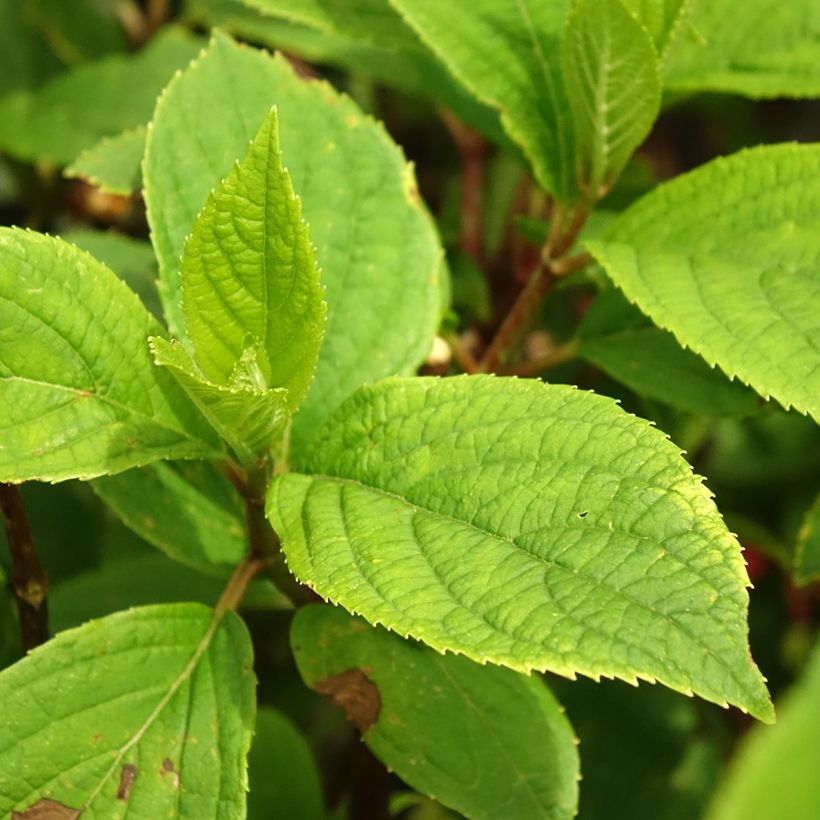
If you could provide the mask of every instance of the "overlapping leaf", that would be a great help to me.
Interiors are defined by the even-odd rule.
[[[595,199],[607,190],[652,126],[659,110],[661,89],[658,60],[655,49],[647,31],[620,0],[576,0],[571,9],[561,43],[563,76],[574,116],[579,186]]]
[[[481,101],[500,110],[503,127],[526,154],[541,185],[562,200],[571,199],[575,189],[575,169],[572,120],[560,68],[559,45],[568,6],[567,0],[557,0],[548,3],[519,0],[515,3],[499,3],[495,0],[475,0],[469,4],[441,2],[437,0],[390,0],[429,47],[449,68],[455,77]]]
[[[333,607],[317,605],[300,609],[292,625],[291,641],[299,671],[308,685],[338,702],[358,724],[366,743],[378,757],[412,787],[477,820],[505,817],[573,818],[578,804],[578,759],[572,728],[542,680],[496,667],[478,665],[462,657],[440,654],[369,625]]]
[[[820,169],[820,145],[784,145],[760,147],[717,160],[661,186],[629,208],[611,224],[603,237],[587,244],[619,288],[661,327],[673,331],[679,342],[768,397],[820,419],[820,190],[815,182]]]
[[[140,167],[145,145],[146,130],[144,126],[139,126],[110,137],[105,137],[99,142],[83,151],[64,171],[65,177],[82,179],[106,192],[121,195],[130,195],[141,187],[141,172]]]
[[[61,805],[64,816],[119,818],[128,816],[197,818],[244,816],[246,783],[245,758],[250,743],[255,709],[251,643],[244,625],[233,612],[222,616],[199,604],[180,604],[141,608],[117,614],[63,633],[0,674],[0,697],[5,707],[0,735],[0,811],[4,816],[51,801]]]
[[[222,449],[207,424],[172,378],[154,366],[148,350],[147,337],[162,330],[138,299],[108,268],[74,246],[55,238],[16,229],[1,229],[0,240],[0,405],[4,408],[0,423],[0,480],[11,481],[87,478],[117,472],[162,458],[218,458]]]
[[[659,56],[664,57],[673,42],[688,22],[688,18],[693,4],[693,0],[624,0],[624,4],[641,22],[650,34]]]
[[[798,539],[794,557],[794,575],[798,583],[804,584],[820,579],[820,495],[808,511],[798,534]]]
[[[159,102],[149,134],[144,170],[148,212],[158,255],[167,316],[177,336],[185,327],[180,308],[179,253],[208,194],[243,153],[273,104],[277,106],[282,153],[302,203],[326,289],[328,320],[315,380],[293,426],[293,447],[298,450],[320,422],[360,384],[389,374],[411,372],[429,352],[439,319],[438,282],[442,253],[430,221],[419,200],[409,166],[383,130],[327,85],[298,79],[284,60],[238,46],[222,34],[216,36],[206,53],[170,85]],[[213,117],[214,106],[235,112],[232,116]]]
[[[747,582],[738,544],[729,533],[707,493],[674,446],[658,431],[620,410],[611,400],[567,387],[484,377],[388,380],[357,392],[326,424],[294,473],[275,478],[268,495],[268,517],[280,537],[291,570],[321,595],[394,630],[434,646],[521,670],[548,669],[571,677],[575,673],[649,679],[720,703],[731,702],[768,721],[772,715],[763,679],[749,658],[746,642]]]

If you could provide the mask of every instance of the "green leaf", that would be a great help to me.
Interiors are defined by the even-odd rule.
[[[665,402],[699,415],[741,417],[751,415],[759,409],[760,399],[752,390],[727,378],[721,371],[709,366],[697,355],[679,345],[672,334],[657,327],[613,287],[600,293],[585,314],[579,329],[578,354],[639,394]]]
[[[224,580],[204,575],[172,561],[158,553],[150,551],[130,557],[117,556],[115,560],[94,570],[81,573],[48,588],[49,626],[56,632],[78,626],[92,619],[102,617],[123,609],[154,604],[175,604],[182,600],[210,605],[216,604],[225,586]],[[257,580],[252,583],[242,601],[242,609],[282,609],[291,607],[269,580]]]
[[[249,766],[249,779],[248,814],[249,820],[269,820],[275,811],[276,816],[293,820],[320,820],[326,816],[323,805],[321,785],[313,756],[305,739],[288,718],[271,708],[260,708],[257,714],[255,733],[248,760]]]
[[[50,49],[42,35],[31,23],[23,3],[18,0],[0,0],[0,19],[3,23],[0,27],[0,97],[15,91],[26,89],[33,89],[47,80],[60,70],[61,66],[59,61]]]
[[[560,200],[571,200],[575,192],[575,167],[572,123],[560,68],[559,45],[569,0],[554,0],[548,3],[519,0],[515,3],[500,4],[495,0],[475,0],[468,5],[437,0],[390,0],[429,47],[448,67],[456,78],[482,102],[500,110],[502,124],[512,140],[520,146],[532,164],[535,175],[541,185]]]
[[[477,661],[503,664],[515,669],[651,680],[722,704],[728,701],[767,721],[773,716],[762,677],[750,659],[746,643],[747,580],[739,547],[724,525],[707,492],[674,445],[652,426],[621,411],[612,400],[563,386],[479,376],[444,379],[392,379],[357,391],[321,430],[296,472],[275,478],[268,493],[268,518],[280,537],[291,572],[319,593],[374,622],[424,641],[436,649],[458,651]]]
[[[140,166],[145,146],[146,130],[145,126],[139,126],[110,137],[105,137],[93,146],[84,150],[64,171],[65,177],[82,179],[108,193],[119,195],[129,195],[141,188],[141,171]]]
[[[214,384],[227,385],[246,349],[257,346],[257,362],[262,382],[259,387],[286,388],[291,412],[299,406],[313,378],[324,327],[325,311],[317,268],[301,209],[279,151],[276,110],[270,110],[240,165],[236,164],[227,179],[211,194],[184,247],[181,268],[183,311],[196,365]]]
[[[708,820],[768,820],[776,816],[780,820],[804,820],[815,815],[820,804],[820,780],[817,776],[817,762],[820,758],[820,710],[816,707],[820,699],[820,645],[817,646],[801,678],[778,708],[777,726],[755,728],[746,735],[715,797],[711,811],[707,813]]]
[[[196,603],[141,608],[120,613],[63,633],[0,675],[0,699],[4,705],[4,720],[0,735],[0,812],[20,811],[50,799],[87,817],[122,818],[126,816],[198,818],[244,816],[246,779],[245,766],[255,711],[251,643],[246,629],[235,613],[220,614]]]
[[[194,20],[224,29],[255,42],[299,56],[307,61],[343,68],[354,74],[366,74],[381,82],[425,99],[432,97],[454,111],[462,120],[480,131],[491,140],[508,148],[512,147],[501,128],[497,112],[482,104],[457,82],[442,63],[423,45],[414,32],[404,25],[405,37],[384,39],[380,16],[366,15],[366,7],[359,7],[357,16],[345,3],[345,13],[336,15],[332,23],[318,27],[318,21],[312,17],[303,24],[288,21],[305,17],[300,2],[278,3],[277,17],[266,15],[273,13],[272,5],[265,8],[266,14],[247,7],[241,0],[188,0],[187,15]],[[388,0],[379,0],[380,6],[389,9]]]
[[[668,50],[683,28],[688,19],[693,4],[692,0],[623,0],[624,4],[643,25],[651,36],[657,52],[662,58],[666,56]]]
[[[220,435],[231,446],[241,464],[251,464],[261,458],[270,450],[278,433],[282,431],[288,418],[288,392],[285,388],[264,389],[261,370],[257,362],[257,351],[249,348],[249,361],[262,386],[245,386],[232,381],[227,385],[218,385],[206,380],[181,345],[159,337],[152,337],[150,343],[156,365],[167,367],[190,398]]]
[[[226,575],[240,562],[247,549],[240,502],[227,481],[211,465],[186,463],[174,464],[156,463],[146,467],[95,480],[90,484],[93,490],[130,529],[175,560],[204,572]]]
[[[820,315],[820,189],[814,182],[820,170],[820,145],[783,144],[756,148],[717,160],[661,186],[634,204],[613,222],[603,237],[586,243],[618,287],[660,327],[673,331],[679,342],[767,397],[820,419],[820,335],[816,318]]]
[[[764,0],[744,0],[743,4],[732,0],[701,0],[693,5],[688,37],[679,37],[671,50],[665,87],[678,92],[714,91],[736,93],[755,98],[788,97],[815,97],[820,95],[820,5],[814,0],[793,0],[779,4]]]
[[[799,532],[794,557],[794,576],[798,583],[803,585],[820,579],[820,494],[807,513]]]
[[[162,330],[131,291],[104,265],[63,240],[23,230],[4,228],[0,232],[0,406],[5,407],[0,422],[0,480],[17,482],[34,479],[55,481],[73,477],[88,478],[167,458],[218,458],[221,453],[219,442],[174,380],[152,364],[146,337]]]
[[[573,113],[576,139],[576,158],[580,187],[596,200],[607,191],[632,154],[648,133],[659,112],[661,89],[658,60],[653,44],[646,30],[626,8],[621,0],[575,0],[561,42],[563,76]]]
[[[366,624],[333,607],[314,605],[300,609],[292,625],[291,642],[300,673],[310,687],[333,698],[359,727],[369,748],[412,787],[477,820],[506,817],[573,818],[578,798],[578,757],[572,730],[563,711],[541,680],[497,667],[480,666],[460,656],[443,655]]]
[[[164,28],[143,50],[134,55],[114,55],[83,65],[68,73],[59,76],[35,92],[10,95],[0,101],[0,149],[23,161],[49,161],[59,165],[68,165],[85,149],[94,145],[102,138],[145,123],[149,118],[157,96],[172,74],[191,60],[200,48],[200,42],[179,29],[170,26]]]
[[[441,273],[442,252],[430,220],[419,199],[410,167],[383,129],[325,84],[298,79],[285,60],[237,45],[218,33],[203,56],[172,82],[160,100],[149,133],[144,170],[148,214],[159,259],[164,302],[172,330],[179,336],[185,323],[180,310],[179,253],[209,192],[243,152],[274,102],[277,106],[281,145],[295,189],[299,192],[326,290],[328,318],[315,381],[294,423],[291,446],[296,452],[329,413],[360,384],[391,374],[411,373],[429,353],[439,320],[438,279]],[[212,117],[214,107],[237,112],[231,117]]]

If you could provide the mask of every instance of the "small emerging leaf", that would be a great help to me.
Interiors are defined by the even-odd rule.
[[[258,346],[258,363],[264,387],[287,388],[287,405],[292,412],[301,404],[313,377],[324,328],[325,312],[318,272],[297,196],[281,162],[275,109],[269,112],[241,164],[236,164],[226,180],[211,194],[184,247],[181,272],[184,316],[194,358],[205,379],[217,385],[228,385],[246,349]],[[185,371],[177,353],[175,367]]]
[[[750,659],[747,644],[747,580],[738,543],[728,532],[709,495],[673,444],[647,423],[626,414],[609,399],[563,386],[479,376],[447,379],[390,379],[358,391],[324,426],[294,472],[277,477],[270,486],[267,511],[294,575],[324,596],[369,619],[438,648],[522,670],[547,669],[570,677],[577,673],[652,680],[720,703],[731,702],[768,721],[773,715],[762,677]]]
[[[561,55],[564,80],[574,116],[579,186],[593,198],[598,198],[609,188],[634,151],[650,130],[659,111],[661,90],[658,60],[654,46],[646,30],[619,0],[576,0],[570,12],[561,43]]]
[[[0,736],[0,812],[6,818],[12,810],[22,812],[43,800],[55,801],[85,817],[123,818],[127,816],[199,818],[244,816],[246,782],[245,759],[250,743],[255,708],[251,642],[246,629],[235,613],[219,614],[197,603],[147,607],[119,613],[61,634],[0,674],[0,700],[5,711]]]
[[[65,177],[82,179],[108,193],[127,196],[141,188],[141,162],[145,146],[146,130],[145,126],[139,126],[110,137],[105,137],[93,146],[84,150],[64,171]]]
[[[315,605],[299,609],[291,629],[291,642],[300,673],[310,687],[335,699],[360,726],[365,742],[382,761],[412,787],[477,820],[497,820],[501,818],[543,818],[567,820],[575,815],[578,797],[578,757],[571,725],[542,680],[497,667],[477,665],[466,658],[438,653],[377,628],[332,607]]]

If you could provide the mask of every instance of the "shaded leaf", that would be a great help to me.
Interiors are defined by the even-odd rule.
[[[295,472],[275,478],[268,493],[268,515],[295,575],[322,595],[369,619],[431,645],[520,670],[547,669],[570,677],[577,673],[650,680],[721,703],[728,701],[767,721],[773,717],[762,677],[750,660],[746,643],[747,580],[738,544],[727,530],[708,494],[674,445],[650,425],[623,412],[609,399],[563,386],[479,376],[447,379],[393,379],[359,390],[324,426]]]
[[[145,126],[138,126],[110,137],[104,137],[97,143],[81,152],[79,156],[64,170],[64,177],[82,179],[106,192],[121,195],[129,195],[141,188],[141,162],[145,146],[146,130]]]
[[[364,713],[368,696],[375,705],[370,725],[364,726],[363,738],[372,751],[413,788],[431,796],[473,818],[523,817],[573,818],[578,800],[578,759],[572,728],[542,680],[496,667],[478,665],[462,657],[440,654],[348,616],[347,612],[318,604],[300,609],[292,625],[291,641],[299,670],[308,685],[331,696],[355,716]],[[359,698],[349,688],[354,675],[358,675]]]
[[[0,403],[6,409],[0,421],[0,480],[17,482],[31,479],[55,481],[74,477],[89,478],[166,458],[212,458],[220,456],[219,442],[170,375],[152,365],[146,337],[161,330],[131,291],[105,266],[71,244],[45,235],[7,228],[0,229]]]
[[[799,584],[806,584],[820,579],[820,495],[808,511],[799,532],[794,557],[794,575]]]
[[[494,0],[476,0],[468,5],[427,0],[390,0],[424,41],[451,71],[456,78],[482,102],[499,110],[502,124],[512,140],[520,146],[531,163],[538,182],[560,200],[571,200],[575,190],[575,170],[572,123],[560,67],[559,44],[568,6],[567,0],[555,0],[549,3],[520,0],[513,4],[500,4]]]
[[[680,343],[768,397],[820,419],[820,267],[820,189],[814,182],[820,170],[820,146],[788,144],[755,148],[718,160],[662,185],[630,207],[611,224],[603,236],[586,243],[619,288],[661,327],[672,331]]]
[[[0,674],[0,692],[5,716],[0,735],[0,812],[23,811],[43,799],[54,800],[89,817],[121,818],[127,815],[193,817],[239,817],[245,812],[245,758],[250,742],[255,708],[251,642],[244,626],[235,613],[218,613],[195,603],[141,608],[113,615],[61,634]]]

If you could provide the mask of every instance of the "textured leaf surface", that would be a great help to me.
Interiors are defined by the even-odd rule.
[[[156,287],[157,265],[153,249],[149,242],[111,231],[99,231],[88,229],[78,229],[61,234],[61,238],[88,252],[116,273],[140,298],[145,306],[157,319],[162,320],[162,311]]]
[[[561,54],[564,80],[574,116],[579,184],[595,198],[606,190],[649,131],[659,111],[661,88],[658,60],[653,44],[646,30],[623,4],[622,0],[577,0],[572,7],[561,43]]]
[[[794,575],[797,581],[804,584],[816,580],[820,580],[820,495],[806,515],[799,533],[794,559]]]
[[[132,609],[63,633],[0,675],[0,697],[4,705],[4,719],[0,734],[0,813],[23,809],[47,798],[82,811],[82,818],[165,817],[243,817],[245,802],[245,756],[250,743],[255,708],[251,642],[243,623],[231,612],[223,618],[200,604],[180,604]]]
[[[687,22],[694,0],[623,0],[624,4],[645,27],[651,36],[656,49],[659,55],[664,57],[671,44]]]
[[[309,686],[334,698],[363,729],[363,738],[372,751],[414,789],[429,795],[472,818],[572,818],[575,814],[578,796],[578,758],[571,726],[542,680],[497,667],[478,665],[463,657],[440,654],[349,616],[345,611],[322,605],[301,608],[292,624],[291,641],[299,671]]]
[[[139,126],[110,137],[105,137],[93,146],[84,150],[64,171],[65,177],[82,179],[106,192],[121,195],[129,195],[141,188],[141,171],[140,167],[145,145],[146,130],[145,126]]]
[[[93,146],[102,138],[145,123],[149,119],[157,96],[174,71],[184,66],[194,57],[201,46],[199,41],[173,27],[166,27],[141,51],[134,55],[115,55],[81,66],[69,73],[59,76],[35,92],[15,94],[0,101],[0,148],[21,160],[48,160],[60,165],[71,163],[85,148]]]
[[[209,464],[185,463],[174,464],[156,463],[146,467],[94,480],[91,484],[93,490],[130,529],[175,560],[204,572],[226,575],[242,558],[246,551],[242,507],[228,481]]]
[[[688,36],[681,36],[672,48],[665,85],[674,91],[721,91],[741,94],[756,98],[779,97],[810,97],[820,95],[820,5],[814,0],[791,0],[787,3],[777,3],[770,0],[744,0],[743,4],[730,0],[698,0],[693,5]]]
[[[260,387],[287,388],[287,401],[292,411],[301,403],[313,377],[323,332],[325,313],[318,272],[300,205],[280,155],[276,111],[271,109],[251,144],[242,163],[235,165],[227,179],[211,195],[185,244],[181,266],[183,305],[187,333],[197,365],[205,377],[216,384],[228,385],[245,350],[256,347]]]
[[[153,366],[146,337],[162,330],[138,299],[110,270],[74,246],[46,235],[4,228],[0,232],[0,404],[4,409],[0,423],[0,480],[11,481],[88,478],[167,458],[199,458],[220,457],[219,442],[171,376]]]
[[[206,53],[170,85],[159,103],[149,135],[145,165],[146,200],[164,288],[164,303],[173,330],[178,336],[184,324],[179,308],[180,291],[178,255],[209,192],[242,154],[274,102],[277,107],[282,154],[302,203],[326,289],[328,318],[315,381],[293,425],[293,447],[297,450],[321,422],[357,385],[386,375],[412,372],[430,351],[439,319],[438,281],[442,254],[434,229],[419,200],[409,165],[383,130],[325,84],[299,80],[284,60],[236,45],[223,35],[217,35]],[[214,105],[236,112],[232,117],[211,117]]]
[[[711,820],[767,820],[776,816],[780,820],[805,820],[815,815],[820,804],[820,780],[817,776],[817,763],[820,757],[820,644],[801,678],[778,707],[777,726],[756,728],[745,736],[727,775],[723,778],[711,810],[706,816]]]
[[[707,492],[678,451],[659,431],[620,410],[611,400],[563,386],[488,377],[461,377],[450,379],[392,379],[358,391],[324,427],[298,467],[302,471],[275,478],[268,495],[268,515],[281,540],[291,570],[317,592],[374,622],[477,660],[503,664],[519,670],[548,669],[571,677],[575,673],[649,679],[722,703],[729,701],[766,720],[772,714],[761,675],[750,661],[746,644],[747,581],[738,544],[726,529]]]
[[[288,418],[288,392],[285,388],[270,389],[239,384],[218,385],[204,379],[182,346],[154,336],[150,342],[156,365],[167,367],[189,397],[219,434],[231,446],[241,464],[250,464],[262,457],[270,450],[276,436],[283,428]],[[251,349],[252,363],[257,375],[262,376],[256,360],[256,351]]]
[[[761,399],[746,386],[730,380],[718,369],[709,367],[698,355],[681,347],[672,334],[657,327],[614,288],[609,288],[597,297],[585,314],[579,330],[578,354],[642,396],[647,396],[700,415],[741,417],[753,414],[759,409]]]
[[[311,62],[339,67],[358,74],[366,74],[381,82],[425,99],[434,98],[451,109],[465,122],[476,128],[494,142],[510,148],[511,144],[501,128],[497,111],[482,104],[457,82],[442,63],[421,42],[407,26],[403,37],[384,38],[379,16],[367,15],[365,6],[356,17],[345,2],[345,14],[337,14],[330,25],[319,26],[316,19],[305,20],[300,0],[278,4],[277,16],[267,16],[274,12],[271,6],[266,7],[267,14],[251,9],[240,0],[188,0],[186,13],[196,21],[218,27],[255,42],[299,56]],[[389,9],[388,0],[379,0],[382,6]],[[298,17],[304,24],[290,22]]]
[[[713,162],[661,186],[634,204],[613,223],[603,237],[587,244],[619,288],[661,327],[673,331],[679,342],[768,397],[820,419],[820,189],[815,182],[820,171],[820,145],[785,145],[758,147]]]
[[[560,68],[559,44],[568,6],[567,0],[555,0],[549,3],[518,0],[514,3],[499,3],[495,0],[475,0],[469,4],[441,2],[437,0],[390,0],[424,41],[449,68],[455,77],[481,101],[500,110],[503,127],[529,158],[539,183],[560,199],[570,199],[575,189],[575,169],[572,122]]]
[[[269,820],[272,813],[288,820],[322,820],[327,816],[323,806],[321,785],[312,753],[305,739],[292,723],[282,714],[271,708],[261,708],[257,714],[255,733],[248,760],[250,792],[248,798],[248,820]]]

